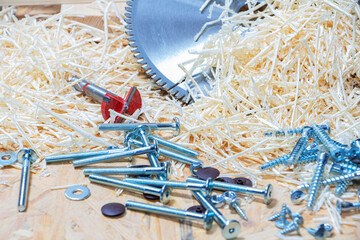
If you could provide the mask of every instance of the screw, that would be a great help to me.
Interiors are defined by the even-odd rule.
[[[248,219],[245,213],[240,207],[241,203],[241,199],[240,198],[236,198],[231,201],[230,200],[229,207],[231,210],[235,210],[239,215],[242,218],[246,221],[248,221]]]
[[[152,179],[129,178],[128,178],[126,178],[123,180],[129,182],[133,183],[138,184],[148,185],[156,187],[161,187],[165,185],[169,186],[171,188],[183,189],[192,190],[200,190],[205,191],[207,197],[208,195],[209,197],[212,191],[212,187],[210,183],[210,178],[203,183],[188,182],[172,181],[167,181]]]
[[[172,142],[164,139],[160,137],[156,136],[150,134],[149,137],[150,140],[154,141],[156,140],[159,144],[159,145],[167,147],[171,149],[194,157],[198,157],[199,156],[199,152],[195,150],[188,148]]]
[[[296,213],[292,213],[293,219],[293,221],[286,226],[281,232],[280,230],[280,234],[284,235],[285,234],[292,232],[292,231],[296,230],[299,235],[299,225],[302,225],[304,221],[302,216],[300,214]]]
[[[300,138],[297,142],[291,153],[288,159],[285,163],[285,165],[292,165],[296,164],[299,158],[304,151],[308,142],[309,138],[312,136],[313,132],[312,128],[307,126],[303,128],[303,131]]]
[[[281,211],[277,213],[268,218],[268,221],[272,221],[277,219],[281,217],[282,211]],[[290,209],[287,205],[286,211],[286,215],[287,213],[290,217],[291,215],[292,214]]]
[[[75,167],[79,167],[87,165],[89,165],[102,162],[106,162],[110,161],[117,160],[133,156],[155,152],[155,154],[158,150],[158,146],[155,142],[155,144],[147,146],[142,148],[132,149],[125,151],[120,152],[107,155],[102,155],[73,161],[74,168]],[[129,159],[125,160],[128,161],[128,160]]]
[[[131,131],[141,126],[146,126],[150,128],[152,130],[174,130],[176,131],[176,135],[179,134],[180,128],[180,122],[178,118],[174,117],[172,123],[126,123],[116,124],[118,123],[112,124],[99,124],[99,127],[98,127],[100,131]]]
[[[280,220],[279,218],[276,222],[275,220],[275,226],[282,229],[286,227],[289,223],[290,222],[286,220],[286,216],[289,211],[287,210],[289,209],[287,205],[287,204],[284,203],[282,206],[282,208],[280,214]]]
[[[339,169],[341,169],[341,171],[346,172],[358,171],[360,170],[360,166],[353,163],[349,161],[348,162],[334,163],[332,167]]]
[[[89,177],[90,181],[106,185],[135,191],[144,193],[149,194],[155,195],[160,197],[160,201],[164,203],[165,204],[169,202],[170,200],[171,193],[171,189],[169,186],[165,185],[161,188],[157,188],[145,185],[137,184],[132,183],[117,179],[99,175],[95,174],[90,174]]]
[[[231,191],[243,193],[251,195],[259,195],[264,197],[264,201],[267,205],[271,202],[272,198],[272,190],[273,188],[271,184],[268,184],[266,188],[265,189],[261,189],[245,186],[228,183],[216,181],[211,180],[210,183],[211,184],[213,189],[225,191]],[[196,178],[190,177],[189,177],[185,180],[188,182],[197,182],[202,183],[205,181]]]
[[[315,136],[320,140],[329,151],[331,156],[334,161],[339,161],[343,160],[345,156],[345,152],[343,148],[336,145],[333,141],[326,133],[326,132],[317,125],[315,124],[312,125],[314,132]]]
[[[360,210],[360,202],[350,202],[338,200],[336,204],[338,213],[341,214],[344,212],[354,210]]]
[[[28,193],[29,184],[30,178],[29,180],[30,174],[30,167],[31,163],[35,162],[38,157],[36,153],[33,149],[21,149],[18,153],[17,157],[19,162],[23,164],[20,183],[20,187],[18,205],[18,211],[21,212],[25,211],[27,207]]]
[[[173,217],[180,219],[185,219],[189,220],[202,221],[204,222],[204,229],[209,230],[212,226],[214,215],[214,213],[208,210],[203,214],[201,213],[192,212],[168,207],[164,207],[160,206],[137,202],[128,200],[125,205],[127,209],[128,209],[145,212],[148,213],[152,213],[166,216]]]
[[[331,235],[330,231],[333,229],[332,225],[325,223],[321,224],[320,224],[316,230],[312,228],[307,229],[308,232],[315,237],[316,240],[324,240]]]
[[[107,175],[152,175],[152,174],[156,175],[161,174],[165,176],[167,178],[172,175],[171,174],[171,167],[170,162],[167,161],[165,162],[160,163],[161,167],[150,167],[132,168],[122,167],[116,168],[118,167],[108,168],[84,168],[83,173],[84,171],[84,175],[94,174]]]
[[[223,197],[224,197],[226,203],[230,203],[230,202],[238,197],[238,196],[235,192],[231,191],[227,191],[223,193]]]
[[[212,195],[209,200],[210,200],[210,201],[216,208],[220,208],[224,206],[226,203],[225,198],[224,196],[220,194],[221,195]]]
[[[304,189],[301,188],[292,192],[291,193],[291,198],[290,196],[292,203],[293,203],[297,205],[302,203],[304,199],[305,194],[303,194],[305,193],[301,191]],[[309,186],[311,185],[307,184],[308,187],[307,188],[311,187]]]
[[[117,148],[104,150],[94,151],[83,152],[73,153],[68,154],[54,155],[46,156],[45,161],[46,159],[46,163],[51,163],[55,162],[68,161],[72,160],[85,158],[97,156],[104,155],[112,154],[126,151],[131,149],[129,147],[125,147],[123,148]]]
[[[208,210],[213,212],[215,221],[217,222],[222,229],[222,234],[225,239],[231,239],[236,237],[240,232],[241,226],[239,222],[235,220],[227,220],[218,210],[201,192],[197,191],[192,191],[193,196]]]
[[[320,152],[319,156],[318,157],[318,163],[316,169],[314,173],[310,187],[307,205],[308,210],[312,210],[314,206],[316,198],[317,198],[319,188],[321,184],[321,180],[323,177],[324,168],[327,162],[328,158],[328,154],[325,152]]]
[[[352,181],[343,181],[345,182],[338,183],[334,192],[336,197],[340,197],[343,193],[345,193],[349,186],[351,182]]]
[[[273,136],[271,135],[280,136],[285,136],[286,134],[291,135],[298,135],[302,134],[303,131],[306,126],[302,128],[296,128],[285,130],[271,131],[265,132],[264,136]],[[330,125],[328,124],[319,125],[319,127],[320,127],[326,131],[326,132],[330,132]]]

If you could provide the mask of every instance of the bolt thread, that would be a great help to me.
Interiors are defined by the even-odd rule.
[[[293,221],[294,222],[292,222],[285,227],[281,232],[280,230],[280,234],[284,235],[291,232],[297,230],[298,232],[299,226],[299,225]]]
[[[284,203],[282,206],[281,214],[281,218],[280,218],[282,223],[286,224],[284,223],[286,223],[286,219],[287,205]]]
[[[357,165],[349,161],[349,162],[338,163],[338,165],[339,165],[345,169],[349,171],[359,171],[360,169],[360,167]]]
[[[275,214],[268,218],[268,221],[272,221],[277,219],[281,216],[281,212],[279,212]]]
[[[284,164],[287,159],[288,159],[290,155],[288,154],[283,156],[282,156],[266,163],[260,166],[259,168],[261,171],[274,168],[275,167],[279,165]],[[315,152],[312,150],[310,151],[305,151],[300,157],[297,162],[297,164],[305,164],[317,160],[317,152]]]
[[[320,127],[316,124],[313,124],[313,128],[315,135],[320,141],[329,151],[332,158],[336,161],[342,160],[344,156],[344,149],[343,145],[339,146],[339,143],[338,143],[330,138],[326,132]]]
[[[304,150],[309,139],[309,137],[301,137],[298,141],[290,154],[290,155],[288,159],[285,163],[287,165],[292,165],[296,164],[299,158],[304,151]]]
[[[240,215],[240,217],[247,221],[248,221],[248,219],[245,213],[240,207],[239,205],[235,204],[234,207],[235,211]]]
[[[352,182],[350,181],[344,181],[346,182],[342,182],[337,185],[335,191],[335,196],[339,197],[343,194],[344,194],[347,189],[348,189],[349,185]]]
[[[356,171],[345,175],[335,176],[337,177],[328,178],[323,180],[323,184],[327,184],[329,185],[338,183],[346,181],[355,179],[359,179],[360,177],[360,171]]]

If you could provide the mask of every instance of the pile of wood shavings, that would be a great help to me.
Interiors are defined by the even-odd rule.
[[[164,94],[141,74],[141,69],[132,55],[126,39],[123,15],[118,16],[121,24],[113,23],[106,14],[112,3],[102,2],[106,21],[104,31],[66,19],[63,14],[45,17],[40,20],[32,17],[16,20],[11,7],[0,12],[0,45],[2,50],[0,54],[0,109],[3,114],[0,120],[0,142],[3,150],[17,150],[23,147],[31,147],[39,153],[41,162],[47,154],[102,149],[106,146],[118,144],[119,135],[97,132],[97,124],[103,122],[99,105],[75,91],[67,80],[71,75],[77,75],[124,97],[131,86],[137,86],[142,94],[144,106],[139,121],[150,122],[171,121],[172,117],[179,115],[182,123],[181,134],[170,139],[203,152],[202,159],[210,166],[221,166],[228,176],[249,175],[253,178],[260,180],[262,176],[269,177],[270,173],[260,174],[257,168],[260,164],[291,151],[297,139],[293,137],[276,139],[263,137],[264,131],[330,122],[334,139],[347,144],[360,136],[360,78],[360,8],[354,1],[264,1],[269,5],[264,11],[256,12],[262,5],[250,7],[249,11],[238,13],[222,19],[224,26],[219,34],[210,38],[204,50],[200,52],[196,64],[205,68],[216,66],[214,88],[209,97],[203,97],[191,105],[185,106]],[[283,184],[291,189],[311,177],[313,169],[312,164],[291,170],[285,169],[271,172]],[[333,219],[340,219],[335,213],[330,195],[325,192],[319,202],[325,202]],[[243,36],[243,29],[239,24],[249,27],[249,31]],[[339,229],[340,220],[336,220],[335,228]],[[178,164],[176,169],[182,169],[184,165]],[[112,118],[118,115],[112,111]]]

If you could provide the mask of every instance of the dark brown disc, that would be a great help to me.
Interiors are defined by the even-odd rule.
[[[148,167],[152,167],[149,165],[133,165],[135,166],[130,166],[130,168],[137,168]],[[150,178],[153,176],[151,175],[132,175],[135,177]]]
[[[220,174],[219,170],[215,168],[209,167],[205,167],[207,168],[200,168],[196,173],[196,175],[199,179],[206,180],[209,178],[213,179],[217,178]]]
[[[125,211],[125,206],[123,204],[114,202],[113,203],[109,203],[102,206],[101,211],[104,216],[110,217],[114,217],[123,215]]]
[[[227,177],[218,177],[220,178],[216,178],[215,181],[218,181],[228,183],[234,184],[235,183],[234,179]]]
[[[160,197],[155,195],[144,193],[143,194],[144,198],[148,199],[149,200],[160,200]]]
[[[205,213],[206,209],[200,205],[195,205],[191,207],[186,210],[192,212],[197,213]]]
[[[252,187],[252,185],[253,185],[251,180],[243,177],[240,177],[232,179],[234,180],[235,184],[240,185],[242,185]]]

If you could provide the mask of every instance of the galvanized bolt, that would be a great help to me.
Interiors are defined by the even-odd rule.
[[[184,219],[198,221],[203,221],[205,230],[209,230],[212,226],[212,225],[214,217],[214,213],[208,210],[203,214],[202,213],[198,213],[167,207],[165,207],[137,202],[128,200],[125,205],[127,209],[129,209],[148,213],[152,213],[166,216],[173,217],[180,219]]]
[[[284,235],[285,234],[289,233],[296,230],[298,234],[300,233],[299,230],[299,225],[302,225],[304,221],[303,217],[300,214],[296,213],[292,213],[293,221],[286,226],[281,232],[280,230],[280,234]]]
[[[87,158],[97,156],[112,154],[126,151],[131,149],[129,147],[126,147],[122,148],[117,148],[104,150],[94,151],[82,152],[66,154],[54,155],[50,155],[45,157],[46,163],[60,162],[65,161],[70,161],[78,159]]]
[[[147,146],[142,148],[132,149],[125,151],[114,153],[107,155],[102,155],[73,161],[73,162],[74,167],[79,167],[92,164],[111,161],[123,159],[127,159],[124,161],[131,161],[131,157],[129,160],[129,157],[145,154],[157,152],[158,150],[158,146],[155,142],[155,144]]]
[[[279,219],[275,221],[275,226],[282,229],[286,227],[289,223],[290,222],[286,220],[286,216],[288,211],[288,207],[287,204],[284,203],[282,206],[282,208],[280,214],[280,219]]]
[[[313,124],[312,126],[314,131],[315,136],[319,139],[322,144],[329,150],[331,156],[334,161],[342,161],[344,158],[346,154],[344,149],[343,148],[336,145],[331,138],[327,135],[325,131],[318,126],[317,124]]]
[[[172,123],[126,123],[116,124],[118,123],[112,124],[99,124],[98,128],[99,128],[100,131],[130,131],[134,130],[140,126],[146,126],[150,128],[152,130],[175,130],[177,135],[179,133],[180,129],[180,122],[178,118],[174,117]]]
[[[242,218],[246,221],[248,221],[248,219],[245,213],[240,207],[241,203],[241,199],[240,198],[237,198],[233,199],[233,200],[229,202],[229,207],[231,210],[235,210],[241,218]]]
[[[19,197],[18,204],[18,211],[21,212],[25,211],[27,207],[28,193],[29,184],[30,178],[29,180],[30,174],[30,165],[37,160],[38,157],[36,153],[33,149],[22,149],[18,152],[17,159],[18,157],[18,162],[23,164],[20,183]]]
[[[310,234],[314,236],[316,240],[325,240],[326,238],[331,236],[331,230],[333,229],[332,225],[325,223],[321,224],[320,224],[317,229],[310,228],[306,230],[310,233]]]
[[[165,204],[169,202],[170,200],[171,193],[171,189],[169,186],[165,185],[161,188],[156,188],[151,186],[136,184],[117,179],[104,176],[95,174],[90,174],[89,177],[90,181],[93,182],[99,183],[105,185],[112,186],[116,187],[130,190],[144,193],[153,195],[158,196],[160,197],[160,201],[164,203]]]
[[[180,152],[180,153],[188,155],[193,157],[197,157],[199,156],[199,152],[195,150],[191,149],[175,143],[164,139],[160,137],[156,136],[150,134],[149,137],[150,140],[154,141],[156,140],[159,144],[160,146],[164,146],[176,151]]]
[[[312,181],[310,185],[309,195],[308,197],[307,208],[308,210],[312,210],[314,206],[318,193],[318,191],[321,185],[321,181],[323,177],[323,175],[324,169],[328,159],[328,154],[325,152],[320,152],[319,156],[318,157],[318,163],[313,176]]]
[[[160,163],[161,167],[151,167],[131,168],[123,167],[101,168],[84,168],[83,173],[84,171],[84,175],[94,174],[107,175],[157,175],[161,174],[167,178],[172,175],[171,174],[171,167],[170,162],[167,161],[165,162]]]
[[[302,134],[303,131],[306,126],[302,128],[296,128],[285,130],[271,131],[265,132],[264,136],[274,136],[272,135],[279,136],[285,136],[286,134],[289,135],[298,135]],[[328,124],[323,124],[318,126],[320,127],[326,131],[326,132],[330,132],[330,125]]]
[[[261,189],[245,186],[216,181],[211,180],[210,183],[211,184],[213,189],[225,191],[231,191],[252,195],[258,195],[263,197],[266,204],[270,203],[272,199],[272,190],[273,188],[271,184],[268,184],[266,188],[265,189]],[[202,183],[205,181],[196,178],[190,177],[189,177],[185,180],[188,182],[197,182]]]
[[[194,190],[198,190],[205,191],[206,196],[210,196],[210,195],[212,191],[212,187],[210,183],[210,178],[204,183],[187,182],[173,181],[167,181],[152,179],[129,178],[125,178],[124,181],[125,181],[137,184],[150,185],[150,186],[159,187],[166,185],[173,189],[181,189]]]
[[[192,191],[193,196],[208,210],[213,212],[215,221],[218,223],[222,230],[222,234],[225,239],[231,239],[237,237],[240,232],[241,226],[239,222],[235,220],[227,220],[209,200],[199,191]]]
[[[287,161],[285,161],[285,165],[292,165],[296,164],[301,155],[304,151],[308,142],[309,138],[311,137],[313,133],[313,129],[310,127],[304,127],[301,136],[297,142],[290,155]]]
[[[336,204],[338,213],[341,214],[344,212],[354,210],[360,210],[360,202],[350,202],[338,200]]]

